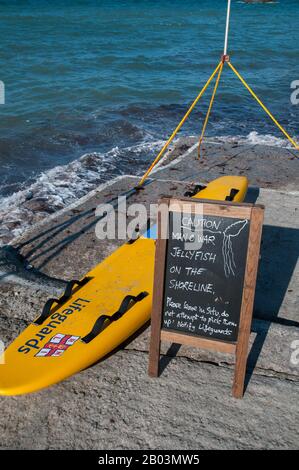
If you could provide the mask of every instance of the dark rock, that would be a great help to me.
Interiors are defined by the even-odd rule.
[[[62,206],[64,205],[55,203],[55,204],[51,203],[48,198],[44,198],[40,197],[40,198],[31,199],[30,201],[26,201],[22,206],[34,212],[45,212],[50,214],[55,212],[59,209],[64,207]]]

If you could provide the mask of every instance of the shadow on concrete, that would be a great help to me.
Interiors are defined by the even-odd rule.
[[[96,225],[98,221],[105,217],[106,213],[103,216],[95,217],[95,208],[93,208],[71,217],[66,221],[50,228],[25,242],[20,245],[20,249],[24,249],[26,245],[32,245],[32,243],[37,242],[34,247],[29,249],[25,254],[26,259],[30,261],[30,263],[38,261],[40,258],[44,258],[42,262],[38,265],[38,269],[41,269],[47,265],[50,261],[56,257],[69,245],[79,238],[86,232]],[[73,224],[82,220],[83,221],[82,228],[64,236],[63,232],[67,233]],[[45,255],[48,255],[45,259]]]
[[[33,284],[44,288],[57,289],[61,289],[65,287],[66,283],[65,281],[45,274],[34,268],[22,254],[20,254],[19,249],[9,245],[0,247],[0,282],[11,281],[15,283],[22,284],[26,283]]]
[[[91,216],[94,212],[95,208],[93,208],[71,217],[67,220],[61,223],[51,226],[48,230],[42,231],[37,235],[29,239],[24,242],[17,244],[17,248],[21,249],[28,245],[30,245],[38,240],[43,239],[39,243],[35,245],[32,249],[27,252],[26,256],[28,258],[41,247],[63,231],[69,228],[72,224],[76,222],[82,218],[87,216]]]
[[[99,364],[105,360],[109,358],[119,351],[123,350],[142,334],[144,332],[148,329],[150,325],[150,321],[147,321],[143,326],[126,340],[102,358],[90,365],[90,366],[86,367],[86,369],[88,369],[93,366]],[[134,351],[133,347],[132,349],[127,349],[128,351],[132,350]]]
[[[159,367],[159,375],[161,375],[173,358],[176,357],[181,347],[181,345],[176,343],[172,343],[165,355],[160,358]]]
[[[255,204],[258,198],[260,193],[260,189],[257,187],[249,187],[245,198],[244,202],[247,203]]]
[[[92,208],[70,217],[68,220],[53,226],[41,232],[37,235],[26,241],[16,246],[20,250],[24,250],[26,246],[29,246],[35,243],[34,247],[24,251],[25,258],[31,263],[35,262],[42,259],[41,263],[35,268],[40,269],[45,267],[51,260],[56,258],[64,249],[79,238],[85,233],[94,227],[98,222],[106,217],[107,212],[104,212],[103,215],[95,216],[96,207]],[[119,197],[126,197],[127,199],[135,195],[141,190],[155,181],[155,179],[148,179],[141,188],[134,187],[102,203],[111,205],[111,210],[117,208]],[[81,228],[73,233],[69,233],[72,224],[81,221]]]
[[[294,310],[294,306],[285,302],[283,317],[279,316],[281,307],[286,295],[292,292],[289,286],[293,274],[298,260],[299,252],[299,230],[285,227],[264,225],[263,230],[261,253],[254,306],[254,319],[265,321],[253,322],[252,329],[256,336],[249,353],[247,373],[245,383],[245,389],[246,389],[256,366],[271,324],[271,322],[280,324],[289,327],[299,327],[299,313]]]
[[[286,303],[283,313],[284,317],[278,317],[279,313],[286,294],[291,292],[289,285],[297,263],[299,255],[299,229],[295,229],[287,227],[264,225],[263,229],[261,251],[261,257],[259,265],[254,308],[254,317],[270,321],[274,321],[287,326],[299,326],[299,319],[291,318],[297,313],[292,310],[292,306]]]

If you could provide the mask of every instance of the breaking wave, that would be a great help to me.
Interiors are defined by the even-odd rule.
[[[39,175],[34,183],[26,188],[6,197],[0,198],[0,246],[21,234],[32,225],[42,220],[45,216],[64,208],[76,200],[85,195],[100,184],[122,174],[129,173],[128,168],[132,169],[131,173],[138,168],[140,172],[145,164],[145,156],[150,156],[161,147],[162,141],[146,142],[130,147],[121,148],[116,147],[104,154],[94,152],[85,154],[78,159],[66,165],[58,166]]]
[[[243,136],[237,135],[239,136],[215,136],[209,140],[221,143],[228,143],[242,145],[246,144],[251,145],[262,145],[274,147],[287,148],[293,148],[291,144],[287,139],[283,138],[276,137],[272,135],[268,134],[260,134],[256,131],[251,131],[247,136]],[[296,137],[293,138],[296,140]]]
[[[66,207],[77,199],[85,195],[100,184],[122,174],[140,174],[162,146],[165,141],[157,140],[150,142],[144,142],[140,144],[128,147],[116,147],[105,153],[86,153],[78,159],[66,165],[58,166],[39,175],[34,182],[27,187],[9,196],[0,198],[0,245],[8,242],[20,235],[32,225],[44,219],[44,217]],[[211,136],[207,141],[223,144],[228,143],[236,145],[262,145],[286,148],[291,148],[291,144],[287,140],[267,134],[261,134],[254,131],[245,136]]]

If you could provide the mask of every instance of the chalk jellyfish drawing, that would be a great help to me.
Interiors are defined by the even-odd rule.
[[[225,277],[229,277],[231,273],[235,277],[236,262],[235,264],[232,242],[232,238],[238,237],[242,230],[244,229],[248,222],[248,220],[241,220],[243,221],[238,221],[230,225],[225,229],[223,233],[224,237],[223,239],[222,252],[224,261],[224,265]]]
[[[231,275],[235,276],[236,263],[235,262],[233,248],[232,239],[238,237],[239,235],[248,223],[248,220],[240,220],[233,223],[226,228],[223,232],[223,238],[222,251],[224,263],[224,268],[225,276],[228,277]],[[209,229],[207,229],[208,232],[222,234],[222,232],[218,231],[214,231]]]

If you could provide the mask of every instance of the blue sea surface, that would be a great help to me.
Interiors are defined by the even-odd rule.
[[[105,0],[50,0],[23,1],[1,1],[0,55],[1,63],[0,79],[5,83],[6,103],[0,106],[0,195],[3,199],[46,179],[50,192],[51,178],[47,172],[60,165],[70,165],[67,171],[78,173],[79,157],[92,151],[96,157],[89,168],[85,159],[86,181],[91,170],[91,183],[80,187],[81,193],[90,189],[93,185],[122,173],[137,173],[143,170],[159,148],[162,140],[166,139],[219,61],[223,47],[227,0],[169,0],[161,1],[129,0],[125,1]],[[229,45],[232,62],[293,136],[298,136],[299,106],[290,104],[291,82],[299,79],[298,44],[299,0],[281,0],[280,2],[247,4],[241,1],[233,1]],[[249,95],[227,66],[224,71],[212,116],[207,132],[208,137],[251,136],[262,141],[266,136],[283,137]],[[210,89],[181,132],[186,135],[197,135],[200,131],[203,117],[208,105]],[[76,196],[73,192],[66,200]]]

